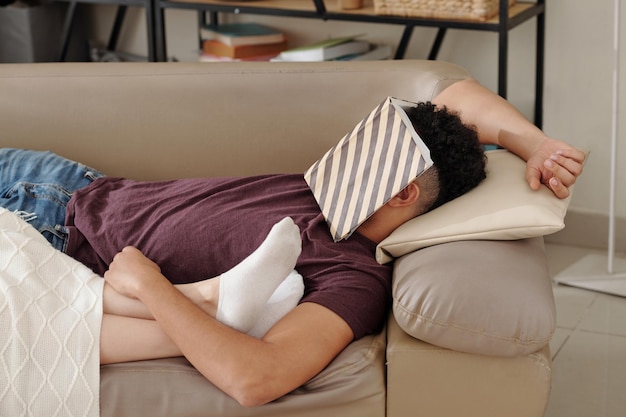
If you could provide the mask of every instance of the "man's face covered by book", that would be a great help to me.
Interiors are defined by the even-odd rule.
[[[334,240],[339,241],[348,237],[369,217],[433,164],[428,149],[417,133],[405,112],[405,108],[417,106],[413,103],[389,97],[375,108],[305,173],[305,178],[315,197],[328,223]]]

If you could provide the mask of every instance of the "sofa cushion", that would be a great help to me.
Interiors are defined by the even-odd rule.
[[[411,336],[435,345],[464,352],[500,356],[515,356],[528,354],[537,351],[549,342],[555,329],[555,305],[545,257],[543,238],[536,238],[511,241],[460,241],[431,246],[396,259],[393,281],[393,312],[400,327]]]
[[[185,358],[174,358],[105,365],[101,367],[100,394],[100,417],[190,417],[194,416],[211,417],[316,417],[322,415],[349,417],[379,417],[385,415],[385,361],[386,331],[364,337],[351,343],[322,371],[302,386],[288,394],[261,407],[244,408],[203,377]]]
[[[406,223],[397,229],[377,247],[377,260],[382,263],[388,262],[395,258],[425,247],[446,242],[462,240],[512,240],[546,235],[561,230],[564,226],[564,218],[570,199],[557,199],[546,186],[536,191],[530,189],[525,176],[525,161],[506,150],[488,151],[487,178],[471,191],[426,214],[420,216]]]

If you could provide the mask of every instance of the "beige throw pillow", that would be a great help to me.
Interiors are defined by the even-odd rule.
[[[541,236],[556,232],[564,228],[564,218],[571,198],[559,199],[545,186],[536,191],[530,189],[525,176],[526,165],[523,160],[506,150],[488,151],[487,178],[473,190],[438,208],[406,223],[397,229],[377,247],[377,260],[381,263],[386,263],[396,258],[425,247],[446,242],[465,240],[511,240]]]

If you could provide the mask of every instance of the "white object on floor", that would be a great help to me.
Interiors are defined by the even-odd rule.
[[[613,79],[611,152],[609,206],[608,250],[606,256],[590,255],[583,258],[553,279],[558,283],[610,294],[626,297],[626,260],[615,257],[615,197],[617,185],[616,180],[618,150],[617,150],[619,123],[618,118],[619,114],[620,48],[619,44],[620,32],[620,0],[614,0],[614,37],[613,41],[614,51]],[[625,272],[622,273],[616,272],[617,270]]]
[[[615,271],[625,271],[622,273],[606,271],[607,257],[604,255],[591,254],[584,257],[554,277],[556,283],[609,294],[624,297],[626,297],[626,259],[622,258],[614,258],[613,261],[615,267]]]

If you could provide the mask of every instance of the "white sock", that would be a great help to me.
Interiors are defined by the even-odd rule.
[[[296,270],[292,271],[271,296],[257,321],[252,328],[247,334],[260,339],[267,333],[267,331],[290,311],[297,306],[304,293],[304,284],[302,276]]]
[[[294,268],[301,251],[301,241],[299,228],[295,225],[292,219],[287,217],[274,225],[263,243],[250,255],[240,263],[220,276],[219,291],[219,298],[216,319],[222,323],[245,333],[249,331],[257,321],[267,302],[277,288]]]

